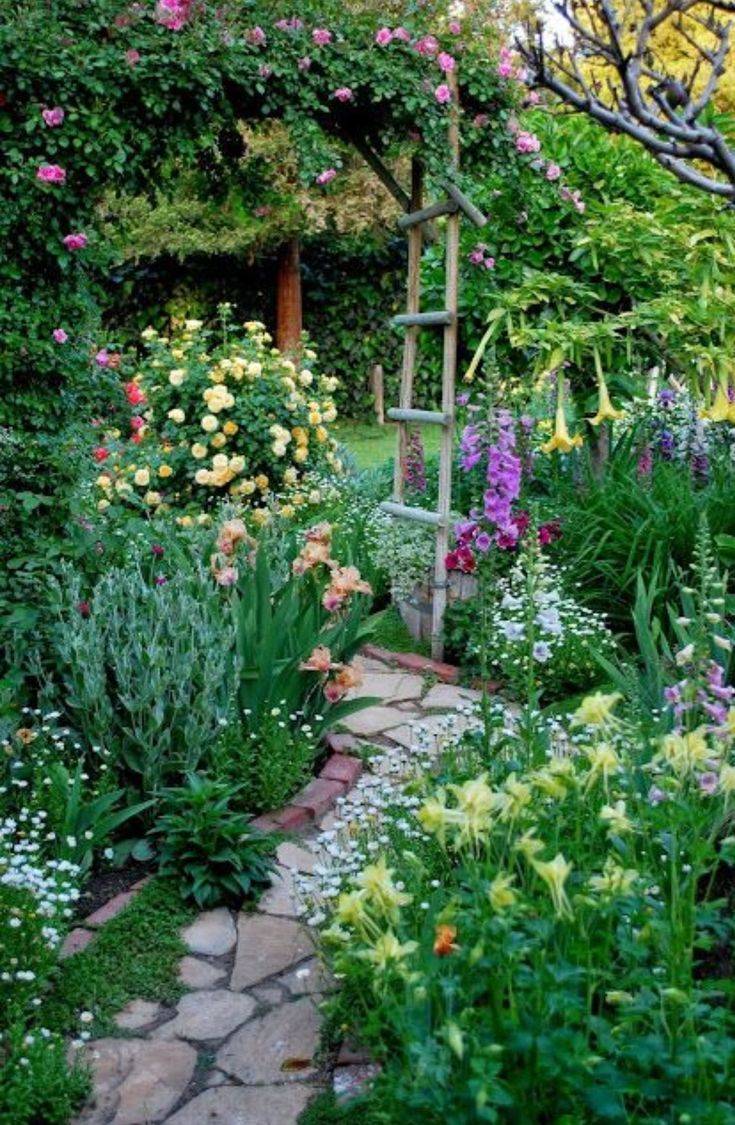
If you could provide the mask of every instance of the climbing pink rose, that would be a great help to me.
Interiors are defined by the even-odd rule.
[[[137,432],[145,427],[145,419],[139,415],[133,415],[130,420],[130,426],[132,431]]]
[[[315,28],[312,33],[312,38],[314,43],[319,46],[325,46],[331,43],[332,39],[332,33],[328,29],[322,28]]]
[[[497,70],[498,76],[502,78],[511,78],[514,73],[513,63],[508,60],[502,60],[498,65]]]
[[[535,106],[540,104],[541,98],[540,93],[536,90],[531,90],[527,93],[525,101],[529,105]]]
[[[266,79],[270,77],[272,73],[272,67],[266,64],[260,64],[258,71],[260,78]]]
[[[425,35],[415,43],[415,50],[421,55],[425,57],[433,57],[437,54],[440,45],[437,39],[431,35]]]
[[[451,34],[455,35],[460,35],[462,30],[460,22],[455,20],[448,23],[448,29]]]
[[[375,42],[380,46],[388,46],[392,41],[394,36],[392,31],[388,27],[384,27],[379,29],[375,37]]]
[[[541,147],[540,141],[537,136],[529,132],[523,131],[519,131],[516,137],[515,145],[518,152],[524,154],[538,152]]]
[[[490,119],[488,114],[479,113],[475,116],[473,120],[473,125],[478,128],[482,128],[489,124]]]
[[[549,163],[546,170],[546,180],[553,182],[558,180],[561,175],[561,167],[554,163]]]
[[[52,336],[55,342],[61,344],[65,343],[68,339],[68,335],[63,328],[57,328],[53,330]]]
[[[66,179],[66,170],[57,164],[42,164],[37,168],[36,178],[41,182],[57,184],[63,184]]]
[[[139,51],[135,49],[130,49],[125,52],[125,60],[131,67],[136,65],[140,62],[141,56]]]
[[[255,46],[263,46],[266,42],[266,35],[264,31],[259,25],[247,31],[246,35],[246,39],[249,44]]]
[[[436,101],[440,104],[447,104],[451,102],[452,98],[452,93],[450,87],[446,84],[441,84],[435,89],[434,94]]]
[[[56,127],[61,125],[65,116],[65,111],[60,107],[57,106],[52,108],[44,108],[42,111],[42,117],[45,124],[49,127]]]
[[[438,64],[441,70],[446,73],[452,72],[455,68],[456,63],[454,57],[450,54],[446,52],[441,52],[437,59]]]
[[[85,248],[88,242],[88,239],[85,233],[80,232],[69,234],[62,239],[62,241],[68,251],[75,251]]]
[[[298,61],[298,69],[303,72],[307,71],[311,68],[312,64],[312,59],[308,56],[303,56]]]
[[[110,357],[107,349],[103,348],[95,354],[95,362],[102,367],[107,367],[110,363]]]
[[[400,26],[393,30],[393,39],[402,42],[410,42],[411,35],[406,28]]]
[[[318,174],[316,178],[316,183],[323,186],[331,182],[336,177],[337,173],[333,167]]]
[[[353,92],[351,88],[346,86],[338,88],[334,92],[333,97],[340,102],[345,103],[353,100]]]

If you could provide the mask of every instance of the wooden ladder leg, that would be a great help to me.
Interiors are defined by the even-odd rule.
[[[458,334],[459,248],[460,217],[458,211],[446,219],[445,281],[445,309],[453,314],[451,321],[444,329],[442,392],[442,410],[447,420],[442,429],[440,455],[438,503],[437,508],[440,520],[437,530],[432,611],[432,632],[431,651],[434,659],[443,659],[443,624],[447,601],[447,578],[446,559],[449,543],[449,527],[451,508],[452,475]],[[447,75],[452,94],[448,135],[450,161],[454,173],[459,165],[459,122],[458,85],[456,71]]]
[[[421,223],[408,230],[408,264],[407,313],[414,314],[420,312],[421,282],[421,260],[423,245],[423,236]],[[413,401],[413,389],[418,350],[419,326],[406,328],[399,400],[400,409],[410,409]],[[393,498],[395,503],[402,503],[404,494],[405,467],[407,454],[407,425],[399,421],[398,427],[396,456],[394,470]],[[411,172],[411,211],[421,210],[423,198],[423,165],[414,157]]]

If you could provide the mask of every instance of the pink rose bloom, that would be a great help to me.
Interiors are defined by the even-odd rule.
[[[92,455],[96,463],[101,463],[108,459],[110,455],[110,451],[103,446],[97,446],[92,450]]]
[[[142,404],[146,402],[146,395],[137,383],[131,381],[123,385],[128,403],[134,406]],[[131,418],[131,428],[140,429],[140,426],[133,426],[133,421]]]
[[[375,37],[375,42],[380,46],[388,46],[392,41],[394,36],[392,31],[388,27],[384,27],[379,29]]]
[[[266,64],[260,64],[258,72],[260,77],[266,79],[271,76],[272,72],[272,68]]]
[[[104,367],[109,366],[110,358],[108,351],[104,348],[98,351],[95,356],[95,361],[99,366]]]
[[[488,256],[483,260],[483,264],[486,269],[490,270],[494,269],[496,264],[495,260],[492,256]]]
[[[393,39],[402,42],[410,42],[411,35],[406,28],[400,26],[393,30]]]
[[[498,64],[497,73],[501,78],[511,78],[514,73],[514,67],[510,61],[502,61]]]
[[[68,335],[63,328],[57,328],[53,330],[52,336],[55,342],[61,344],[65,343],[68,339]]]
[[[488,114],[480,113],[475,116],[473,120],[473,125],[478,128],[484,127],[488,125],[490,119]]]
[[[444,105],[450,103],[452,100],[452,93],[450,87],[445,84],[441,84],[435,89],[434,94],[435,98],[438,103]]]
[[[66,170],[57,164],[42,164],[37,168],[36,178],[41,182],[57,184],[63,184],[66,179]]]
[[[546,179],[551,182],[553,182],[559,179],[561,175],[561,167],[554,163],[549,163],[546,170]]]
[[[298,69],[303,72],[307,71],[311,68],[312,62],[311,58],[308,56],[303,56],[298,61]]]
[[[69,234],[62,239],[62,241],[68,251],[75,251],[85,248],[88,242],[86,234],[81,232]]]
[[[247,31],[246,36],[246,41],[250,44],[256,46],[263,46],[266,42],[266,35],[264,31],[259,25]]]
[[[441,70],[446,73],[452,72],[455,68],[456,63],[454,57],[450,54],[446,52],[441,52],[438,57],[437,61]]]
[[[433,57],[437,54],[440,45],[437,39],[431,35],[425,35],[415,43],[415,50],[421,55],[425,57]]]
[[[136,432],[144,428],[145,424],[145,420],[139,415],[133,415],[130,420],[130,426],[132,431]]]
[[[353,92],[351,88],[347,87],[340,87],[334,91],[333,97],[340,102],[345,103],[353,100]]]
[[[49,127],[56,127],[62,125],[65,115],[65,111],[59,106],[51,108],[44,108],[42,111],[42,117],[45,124]]]
[[[125,52],[125,59],[129,66],[133,66],[137,65],[141,58],[140,52],[135,49],[131,49]]]
[[[539,151],[541,147],[540,141],[534,134],[525,131],[521,131],[517,133],[515,145],[518,152],[524,154],[534,153]]]
[[[478,243],[473,249],[468,256],[468,258],[471,264],[478,265],[482,264],[487,249],[486,245],[482,243]]]
[[[452,20],[448,25],[448,29],[451,34],[456,36],[461,34],[461,30],[462,30],[460,22],[456,20]]]
[[[540,104],[541,98],[540,93],[536,90],[530,90],[526,96],[526,100],[527,104],[534,106]]]
[[[320,173],[316,177],[316,183],[322,186],[329,184],[336,176],[337,172],[333,167]]]
[[[314,43],[319,46],[325,46],[330,44],[332,40],[332,33],[328,29],[322,28],[315,28],[312,33],[312,38]]]

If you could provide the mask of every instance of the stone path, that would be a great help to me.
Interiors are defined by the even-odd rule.
[[[332,1065],[319,1057],[320,1005],[333,985],[317,957],[294,888],[294,880],[312,871],[316,859],[309,839],[279,845],[274,883],[253,912],[235,915],[225,908],[204,912],[181,934],[189,952],[180,962],[180,978],[187,990],[174,1009],[135,999],[115,1019],[123,1037],[95,1040],[81,1048],[93,1072],[93,1096],[73,1125],[148,1125],[160,1122],[189,1125],[294,1125],[311,1099],[331,1078]],[[445,684],[431,684],[421,676],[391,669],[376,660],[365,660],[361,695],[378,697],[381,702],[348,718],[344,724],[359,751],[360,741],[388,752],[411,744],[417,723],[430,731],[450,712],[476,698],[478,694]],[[366,1060],[344,1048],[336,1061],[334,1089],[347,1096],[371,1072]],[[328,828],[332,812],[317,827]]]

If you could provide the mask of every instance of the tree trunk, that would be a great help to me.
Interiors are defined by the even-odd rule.
[[[302,298],[300,260],[300,242],[297,236],[280,246],[278,253],[277,272],[276,326],[276,345],[283,352],[297,353],[301,347],[302,319]]]

